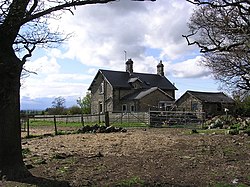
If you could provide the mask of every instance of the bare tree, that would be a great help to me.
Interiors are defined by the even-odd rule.
[[[20,115],[20,78],[22,70],[27,58],[31,57],[36,47],[55,47],[69,37],[67,35],[63,35],[58,31],[51,31],[48,26],[48,19],[59,19],[61,14],[67,11],[72,13],[77,6],[81,6],[93,4],[104,4],[110,2],[114,2],[117,0],[2,0],[0,4],[0,73],[1,77],[0,82],[0,178],[5,176],[9,179],[13,179],[28,176],[30,175],[24,164],[21,151],[21,138]],[[137,2],[142,0],[133,0]],[[23,53],[24,55],[20,57]]]
[[[250,0],[186,0],[198,6],[197,7],[192,16],[189,23],[190,34],[182,36],[186,38],[188,45],[196,45],[200,48],[200,52],[203,53],[204,59],[203,64],[211,69],[215,77],[225,86],[231,90],[235,90],[250,91]]]

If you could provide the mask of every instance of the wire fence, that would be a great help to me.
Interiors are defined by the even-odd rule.
[[[205,118],[205,114],[198,112],[191,112],[169,111],[151,111],[147,112],[125,113],[109,113],[109,112],[97,114],[81,115],[27,115],[21,117],[21,124],[22,134],[28,137],[35,135],[45,135],[54,134],[56,135],[65,132],[69,133],[77,130],[84,126],[89,125],[99,124],[109,126],[109,125],[127,127],[134,127],[138,124],[138,127],[171,127],[175,126],[190,127],[193,125],[200,125],[204,122]],[[130,125],[134,123],[135,125]]]
[[[21,117],[21,128],[23,133],[28,137],[35,135],[58,134],[62,133],[62,131],[71,133],[69,132],[75,131],[82,127],[86,125],[102,124],[107,126],[120,124],[119,126],[125,125],[131,123],[137,123],[148,124],[148,113],[110,113],[106,112],[106,113],[83,115],[27,115]]]

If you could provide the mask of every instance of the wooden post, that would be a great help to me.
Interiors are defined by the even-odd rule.
[[[29,128],[29,116],[27,114],[27,137],[30,137]]]
[[[83,113],[81,113],[81,123],[83,127],[84,125]]]
[[[68,123],[68,113],[66,116],[66,126]]]
[[[56,116],[54,114],[54,123],[55,131],[55,135],[59,134],[57,132],[56,120]]]
[[[109,112],[107,110],[105,113],[105,123],[106,127],[110,126],[109,121]]]

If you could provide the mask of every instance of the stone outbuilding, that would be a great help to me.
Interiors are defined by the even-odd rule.
[[[204,112],[206,116],[207,117],[211,117],[213,116],[225,114],[227,112],[231,112],[234,110],[235,102],[233,99],[226,95],[222,92],[206,92],[192,91],[188,90],[177,100],[176,100],[175,104],[178,110],[187,111],[200,112]]]

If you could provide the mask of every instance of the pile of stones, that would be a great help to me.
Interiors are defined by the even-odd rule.
[[[96,125],[90,126],[88,125],[84,126],[77,131],[79,133],[105,133],[120,132],[127,132],[127,130],[121,127],[108,126],[95,124]]]
[[[221,129],[228,129],[228,133],[231,134],[237,134],[242,133],[250,135],[250,119],[249,117],[243,118],[245,117],[236,117],[229,115],[223,115],[221,116],[215,116],[215,117],[211,119],[206,121],[203,125],[203,128],[208,129],[216,129],[214,128]]]

